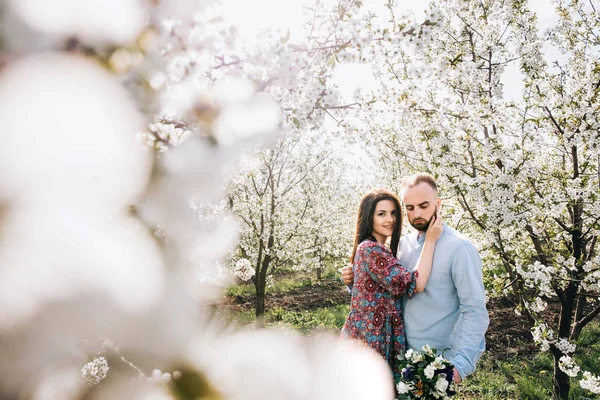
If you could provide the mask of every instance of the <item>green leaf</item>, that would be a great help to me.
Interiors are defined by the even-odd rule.
[[[191,400],[200,398],[208,400],[222,400],[223,398],[221,394],[214,389],[204,374],[192,368],[184,367],[178,369],[181,373],[181,377],[173,379],[172,384],[170,387],[171,391],[178,399],[185,400]]]
[[[300,129],[300,122],[298,118],[294,117],[292,119],[294,126],[298,129]]]

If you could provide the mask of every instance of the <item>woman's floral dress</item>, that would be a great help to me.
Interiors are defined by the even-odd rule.
[[[405,353],[406,343],[402,310],[402,297],[406,294],[412,299],[416,285],[417,272],[410,271],[401,266],[398,260],[387,247],[375,241],[366,240],[358,245],[353,264],[354,280],[352,291],[351,309],[342,330],[341,339],[357,339],[379,352],[387,361],[393,373],[395,382],[399,382],[400,376],[397,355]]]

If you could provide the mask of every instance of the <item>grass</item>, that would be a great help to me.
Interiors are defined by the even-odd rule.
[[[278,307],[268,312],[266,320],[267,324],[291,327],[296,329],[303,333],[307,334],[314,330],[319,330],[340,331],[350,310],[349,305],[337,305],[339,306],[326,307],[311,311],[303,311],[295,312],[284,310]]]
[[[600,374],[600,343],[598,339],[600,336],[600,321],[596,320],[591,322],[582,332],[578,342],[578,347],[575,353],[575,359],[584,371],[589,371],[597,375]],[[570,393],[571,398],[584,400],[591,399],[600,399],[600,396],[592,396],[589,392],[584,390],[577,384],[573,384]]]
[[[516,398],[515,394],[517,390],[517,385],[507,380],[503,371],[503,366],[496,363],[485,354],[478,364],[476,373],[469,377],[460,388],[458,399],[487,399],[491,400],[502,399],[512,399]]]
[[[507,361],[494,361],[489,353],[485,353],[479,362],[476,373],[467,379],[461,389],[459,399],[477,400],[482,399],[505,399],[546,400],[552,398],[553,359],[551,353],[538,353],[529,358],[518,359]],[[600,323],[593,322],[583,331],[578,344],[578,349],[574,356],[581,368],[596,374],[600,373],[600,343],[598,339],[600,335]],[[600,397],[582,389],[578,384],[578,379],[574,377],[571,381],[570,399],[577,400],[598,400]]]
[[[295,329],[305,334],[309,334],[314,330],[319,330],[340,331],[349,312],[349,305],[337,305],[339,306],[326,307],[310,311],[289,311],[278,307],[266,311],[264,318],[266,327],[287,327]],[[242,312],[221,314],[230,322],[235,322],[243,326],[254,324],[255,320],[254,309]]]

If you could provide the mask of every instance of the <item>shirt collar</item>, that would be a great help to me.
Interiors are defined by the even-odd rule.
[[[426,237],[426,233],[424,232],[417,232],[417,243],[422,244],[424,243]],[[448,228],[446,222],[443,222],[444,228],[444,229],[441,236],[442,236],[446,233]]]

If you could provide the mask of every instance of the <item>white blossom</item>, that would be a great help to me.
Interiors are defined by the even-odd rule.
[[[566,354],[570,354],[574,353],[576,349],[576,345],[572,343],[570,343],[568,339],[564,338],[559,338],[559,339],[555,344],[558,349],[563,353]]]
[[[540,298],[539,297],[535,299],[533,303],[527,305],[531,308],[531,310],[534,312],[540,312],[546,309],[547,307],[547,303]]]
[[[419,352],[414,352],[416,353],[413,353],[410,359],[413,363],[416,363],[422,360],[423,358],[423,354]]]
[[[554,333],[552,329],[548,328],[548,327],[545,323],[541,323],[534,328],[532,332],[534,341],[539,344],[542,351],[548,351],[550,346],[550,341],[552,341]]]
[[[600,377],[594,375],[588,371],[584,371],[583,374],[583,378],[579,383],[582,388],[588,390],[593,393],[600,394]]]
[[[436,367],[432,364],[430,364],[425,368],[424,373],[427,378],[432,379],[435,373]]]
[[[435,384],[435,388],[440,394],[444,394],[444,396],[449,385],[449,383],[445,377],[440,376]]]
[[[412,391],[412,387],[401,381],[396,385],[399,394],[406,394],[410,392],[411,389]]]
[[[439,355],[441,356],[437,356],[433,362],[430,364],[433,365],[435,369],[441,369],[443,368],[444,360],[443,356]]]
[[[244,281],[248,281],[254,275],[255,271],[252,267],[248,259],[243,258],[238,260],[235,264],[233,271],[238,277]]]
[[[579,374],[580,368],[580,367],[576,365],[574,361],[570,356],[564,355],[559,360],[559,366],[562,371],[566,374],[571,377],[575,377]]]
[[[107,361],[104,357],[98,357],[88,363],[82,368],[81,373],[84,379],[92,384],[97,385],[105,378],[110,368],[109,367]]]
[[[422,347],[423,352],[429,355],[433,354],[432,348],[428,345],[427,344]]]

